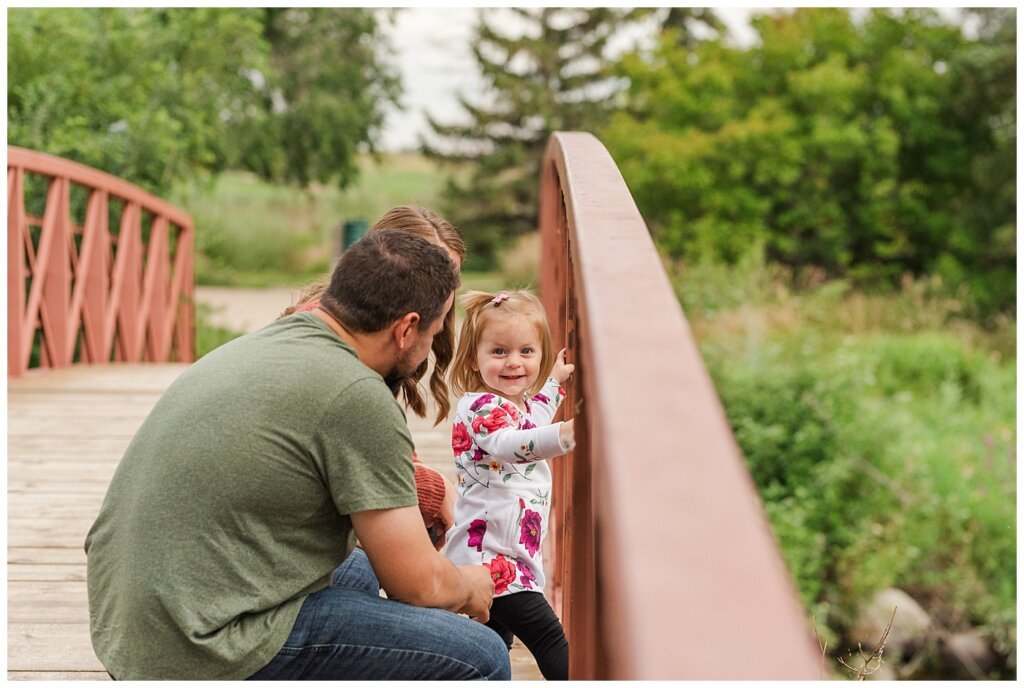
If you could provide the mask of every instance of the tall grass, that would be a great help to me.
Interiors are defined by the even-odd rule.
[[[1016,642],[1016,323],[1007,316],[990,330],[962,320],[960,304],[942,296],[935,281],[906,279],[901,289],[866,293],[810,275],[796,276],[762,263],[754,254],[738,267],[667,265],[801,595],[833,649],[845,650],[843,635],[874,590],[895,585],[909,592],[928,609],[938,626],[954,632],[978,626],[1005,659],[1004,673],[1013,671]]]

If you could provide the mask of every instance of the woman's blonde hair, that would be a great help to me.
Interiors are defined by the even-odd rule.
[[[395,229],[409,232],[432,242],[446,247],[459,257],[460,262],[465,259],[466,251],[464,242],[456,228],[448,221],[426,208],[411,206],[397,206],[386,212],[368,231],[372,232],[384,229]],[[446,314],[442,329],[433,339],[434,368],[429,383],[430,390],[438,409],[434,425],[439,424],[447,418],[450,408],[449,390],[445,380],[454,352],[454,325],[455,313],[453,308]],[[411,376],[402,382],[401,391],[404,403],[419,417],[426,417],[426,403],[420,393],[418,381],[426,374],[428,362],[424,361]],[[301,293],[297,302],[282,312],[282,317],[291,314],[315,300],[319,300],[329,283],[325,280],[306,287]]]
[[[471,392],[482,391],[486,386],[478,370],[474,369],[476,353],[482,334],[488,323],[497,318],[521,317],[536,328],[541,347],[541,357],[537,381],[526,393],[531,397],[541,391],[554,364],[554,355],[548,321],[543,306],[538,298],[528,291],[503,292],[499,295],[478,291],[466,292],[459,301],[466,311],[451,372],[451,386],[456,397]]]

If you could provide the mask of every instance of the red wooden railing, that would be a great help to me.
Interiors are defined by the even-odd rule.
[[[570,677],[578,679],[822,679],[820,654],[709,376],[639,212],[613,160],[597,139],[586,133],[558,133],[549,142],[541,181],[542,293],[557,346],[566,341],[578,369],[564,408],[576,415],[577,448],[572,455],[552,462],[556,480],[552,495],[551,597],[570,640]]]
[[[192,219],[187,213],[123,180],[69,160],[8,145],[8,376],[21,376],[29,366],[35,346],[39,367],[59,368],[77,362],[86,363],[194,360],[193,260],[194,234]],[[40,216],[26,213],[28,184],[46,185],[45,208]],[[72,190],[79,186],[84,202],[84,222],[74,222]]]

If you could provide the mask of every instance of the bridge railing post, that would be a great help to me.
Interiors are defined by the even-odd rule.
[[[540,230],[542,238],[541,293],[557,341],[567,341],[577,368],[563,409],[576,415],[577,446],[573,454],[551,462],[554,470],[550,543],[551,597],[569,636],[571,679],[814,679],[819,677],[819,653],[711,381],[644,222],[611,157],[597,139],[586,133],[555,133],[548,144],[541,182]]]

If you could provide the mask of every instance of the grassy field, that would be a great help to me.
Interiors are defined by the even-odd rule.
[[[325,185],[316,185],[306,190],[269,184],[248,173],[227,172],[211,182],[175,189],[170,200],[191,212],[196,223],[197,251],[196,277],[200,284],[257,287],[302,284],[324,274],[340,250],[342,224],[350,220],[362,220],[371,223],[391,207],[402,204],[436,207],[447,176],[418,154],[389,154],[377,160],[365,155],[361,160],[361,176],[356,184],[344,190]]]

